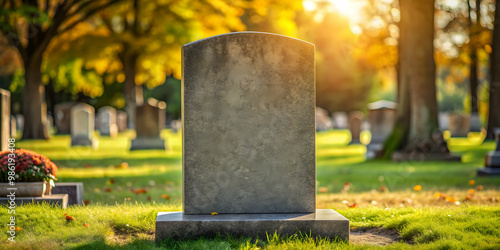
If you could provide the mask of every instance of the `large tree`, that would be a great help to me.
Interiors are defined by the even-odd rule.
[[[392,136],[386,141],[384,149],[387,157],[395,150],[401,150],[404,154],[424,156],[439,154],[448,155],[449,151],[438,128],[438,108],[436,95],[434,49],[434,0],[400,0],[401,19],[400,23],[399,56],[400,69],[399,76],[399,100],[398,113],[399,117]]]
[[[43,1],[31,0],[22,1],[18,0],[11,1],[3,0],[0,3],[0,30],[4,35],[8,37],[12,45],[16,47],[23,61],[25,84],[23,91],[23,112],[25,119],[25,124],[23,134],[23,139],[48,139],[48,133],[46,123],[45,87],[42,81],[42,74],[41,70],[43,55],[53,38],[71,29],[94,14],[120,0],[47,0]]]
[[[493,37],[492,46],[492,51],[490,61],[490,72],[491,76],[489,94],[490,92],[489,101],[489,111],[488,128],[487,126],[488,133],[487,137],[491,139],[494,138],[493,129],[496,127],[500,127],[500,0],[497,0],[496,3],[494,25]]]

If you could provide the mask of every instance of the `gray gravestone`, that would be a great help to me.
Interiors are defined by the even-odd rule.
[[[95,112],[93,107],[85,103],[81,103],[76,105],[71,108],[71,146],[75,146],[79,145],[84,146],[91,146],[95,149],[97,146],[97,141],[94,135],[94,128]]]
[[[439,126],[439,127],[441,131],[448,130],[449,126],[449,113],[443,112],[439,112],[438,116]]]
[[[397,113],[396,109],[397,107],[397,103],[392,102],[384,100],[379,101],[368,104],[368,120],[370,127],[371,137],[372,135],[370,144],[383,144],[387,138],[391,133],[397,118]]]
[[[23,130],[24,132],[24,116],[21,114],[17,114],[15,115],[16,119],[16,124],[17,130],[22,132]]]
[[[68,205],[83,205],[83,183],[81,182],[76,182],[72,183],[66,182],[55,182],[55,187],[52,188],[51,193],[54,194],[68,194]]]
[[[360,134],[361,134],[364,115],[361,111],[354,111],[349,114],[349,129],[351,133],[351,140],[350,144],[360,144]]]
[[[316,122],[316,131],[325,131],[331,129],[333,129],[333,123],[326,110],[319,107],[316,107],[316,118],[315,116]]]
[[[117,126],[118,132],[125,132],[127,129],[127,113],[123,111],[117,111]]]
[[[273,34],[254,32],[239,32],[209,38],[185,45],[182,49],[183,135],[183,213],[158,213],[156,225],[156,240],[171,237],[190,238],[201,234],[209,236],[219,232],[237,235],[265,235],[266,231],[271,233],[292,234],[298,230],[317,235],[349,239],[349,221],[332,210],[315,210],[315,110],[314,45],[303,41]],[[209,216],[213,212],[218,212],[219,216]]]
[[[470,116],[465,114],[454,113],[450,113],[449,116],[449,130],[452,138],[453,137],[467,137],[468,134],[470,129]]]
[[[11,115],[10,118],[11,118],[10,121],[10,137],[15,138],[17,135],[17,126],[16,126],[17,124],[15,116]]]
[[[106,106],[99,109],[97,117],[98,123],[97,121],[98,127],[98,129],[101,135],[101,136],[105,136],[116,137],[118,131],[117,124],[116,113],[116,109],[113,108],[108,106]]]
[[[485,160],[485,167],[477,170],[477,174],[480,176],[489,176],[500,175],[500,128],[495,128],[494,130],[496,142],[496,147],[494,151],[491,151],[486,155]]]
[[[157,106],[150,105],[150,103],[156,104],[149,100],[148,102],[136,108],[136,123],[135,121],[136,138],[132,140],[130,150],[165,149],[165,141],[160,137],[161,127],[161,116],[160,112],[164,111]]]
[[[8,148],[8,144],[9,144],[8,140],[10,137],[10,129],[11,125],[10,124],[11,120],[10,107],[10,98],[11,96],[9,91],[2,89],[0,89],[0,151],[6,151]]]
[[[346,113],[344,112],[334,112],[332,116],[334,124],[334,128],[339,129],[348,129],[348,117]]]
[[[71,129],[71,108],[77,104],[76,102],[64,102],[66,103],[61,103],[54,106],[55,118],[55,122],[58,134],[69,134]]]

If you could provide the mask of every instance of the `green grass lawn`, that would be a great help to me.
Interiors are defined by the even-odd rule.
[[[368,247],[301,236],[287,238],[273,237],[266,239],[239,239],[223,236],[213,239],[202,239],[191,241],[166,241],[156,245],[153,240],[154,222],[158,211],[181,211],[181,136],[166,129],[161,135],[167,140],[168,150],[129,151],[130,139],[135,137],[133,132],[122,133],[117,138],[99,137],[99,148],[95,151],[85,147],[70,147],[70,136],[54,136],[48,141],[19,141],[16,146],[38,152],[47,156],[59,166],[59,182],[84,182],[84,199],[89,201],[90,205],[63,209],[35,206],[24,206],[17,209],[17,221],[22,230],[18,232],[17,243],[6,246],[17,248],[84,248],[95,249],[111,247],[138,249],[160,248],[195,249],[223,249],[236,248],[249,249],[264,248],[275,249],[292,248],[297,249],[364,248]],[[495,248],[500,246],[500,209],[498,199],[500,180],[496,178],[475,177],[475,171],[484,164],[484,155],[495,147],[492,141],[479,144],[475,138],[449,139],[449,145],[454,154],[462,155],[462,162],[407,162],[399,163],[378,160],[366,161],[364,155],[367,149],[362,145],[348,145],[350,138],[348,131],[336,130],[317,133],[317,174],[318,188],[323,187],[326,192],[318,193],[318,200],[323,200],[326,208],[334,207],[351,221],[352,227],[381,227],[397,229],[403,242],[388,246],[388,248]],[[388,195],[415,195],[414,186],[421,185],[423,190],[416,195],[432,195],[436,192],[465,192],[472,187],[467,183],[472,179],[484,186],[485,200],[492,198],[489,204],[473,203],[462,203],[458,206],[443,202],[441,206],[424,207],[394,206],[360,204],[358,209],[346,209],[341,200],[331,199],[330,196],[357,197],[372,196],[379,200]],[[7,221],[9,215],[4,208],[0,212],[1,221]],[[341,189],[347,181],[352,184],[349,191],[341,194]],[[75,221],[65,222],[64,212],[74,217]],[[148,193],[138,194],[131,191],[144,188]],[[378,192],[381,186],[387,187],[390,192]],[[7,233],[0,236],[2,242],[7,242]],[[128,168],[120,167],[122,162],[127,162]]]

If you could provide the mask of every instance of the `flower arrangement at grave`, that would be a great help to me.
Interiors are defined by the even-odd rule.
[[[54,187],[53,181],[58,179],[56,177],[58,168],[50,159],[45,156],[32,151],[21,149],[17,149],[12,152],[8,151],[4,151],[0,152],[0,182],[8,182],[9,162],[9,158],[13,158],[15,161],[15,178],[16,182],[49,182]],[[9,157],[9,154],[14,154],[14,157]]]

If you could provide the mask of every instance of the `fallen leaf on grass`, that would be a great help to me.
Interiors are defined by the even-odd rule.
[[[483,185],[478,185],[476,188],[476,190],[480,191],[484,189]]]
[[[111,185],[115,183],[115,180],[113,179],[108,179],[107,182],[108,185]]]
[[[143,188],[137,189],[137,190],[132,188],[131,191],[132,192],[136,194],[142,194],[147,193],[147,190]]]
[[[416,186],[415,185],[413,189],[415,190],[413,191],[421,191],[422,187],[421,185],[417,185]]]
[[[451,203],[455,203],[457,200],[458,199],[449,196],[447,198],[446,196],[446,201]]]
[[[357,203],[355,203],[351,205],[347,204],[345,204],[349,207],[347,208],[353,209],[357,208]]]
[[[84,205],[89,205],[90,203],[90,201],[89,200],[85,200],[83,201]]]
[[[388,188],[387,187],[383,185],[384,186],[381,186],[379,190],[380,192],[384,192],[388,191]]]
[[[124,169],[128,168],[128,163],[126,162],[122,162],[122,163],[115,166],[115,168],[120,169]]]
[[[328,189],[327,187],[321,187],[320,189],[319,187],[319,192],[324,193],[326,193]]]
[[[18,232],[22,230],[22,228],[20,227],[16,227],[15,230],[16,231]]]
[[[163,194],[160,196],[164,199],[170,200],[171,198],[171,196],[164,194]]]
[[[218,215],[218,213],[216,212],[212,212],[211,215]]]
[[[84,227],[87,227],[88,229],[89,225],[85,223],[84,223]]]
[[[475,180],[469,180],[468,184],[472,186],[475,185],[476,181],[475,183]]]
[[[86,164],[85,163],[84,168],[90,168],[93,166],[90,164]]]
[[[112,188],[107,187],[103,189],[104,192],[108,192],[109,193],[113,191]]]
[[[71,216],[67,216],[65,217],[66,221],[70,222],[68,221],[74,221],[75,219],[75,218]]]
[[[471,196],[472,195],[475,193],[475,190],[473,189],[469,189],[468,192]]]

